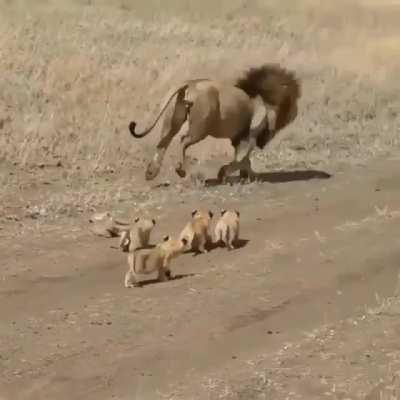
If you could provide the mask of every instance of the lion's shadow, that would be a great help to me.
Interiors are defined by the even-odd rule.
[[[161,282],[156,279],[157,278],[145,280],[139,282],[139,287],[143,287],[155,284],[160,284],[182,279],[195,276],[198,275],[193,273],[189,273],[187,274],[178,274],[172,275],[170,279],[169,280],[165,282]]]
[[[205,245],[205,249],[209,252],[210,252],[218,248],[226,248],[226,247],[223,243],[219,242],[210,242]],[[245,239],[238,239],[234,244],[234,248],[232,251],[238,250],[245,247],[248,244],[249,240]],[[187,254],[192,254],[194,258],[195,257],[196,257],[203,254],[202,253],[197,251],[192,250],[188,250],[184,253]]]
[[[324,171],[316,170],[297,170],[293,171],[281,171],[271,172],[255,173],[256,181],[261,182],[278,183],[282,183],[296,181],[304,181],[314,179],[328,179],[332,177],[332,175]],[[221,181],[215,178],[210,179],[205,179],[205,186],[208,187],[223,185]],[[235,184],[241,182],[241,178],[238,176],[230,176],[226,178],[226,184]]]

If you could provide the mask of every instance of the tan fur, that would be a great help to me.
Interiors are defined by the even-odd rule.
[[[139,285],[138,279],[139,275],[146,275],[158,271],[157,281],[165,281],[171,279],[170,263],[172,259],[177,257],[184,252],[185,246],[187,243],[185,239],[172,239],[167,235],[162,242],[152,249],[137,249],[128,253],[128,262],[129,268],[125,275],[124,284],[125,288],[131,288]]]
[[[123,231],[129,228],[130,223],[121,221],[115,220],[111,213],[107,211],[107,212],[93,214],[89,219],[89,223],[91,223],[90,230],[95,234],[99,236],[106,237],[116,237],[120,236]]]
[[[231,211],[221,210],[221,216],[217,223],[215,227],[214,234],[215,234],[214,241],[217,243],[222,241],[229,250],[234,249],[234,243],[238,241],[239,236],[240,220],[240,213],[237,211]]]
[[[180,239],[185,238],[187,241],[187,249],[189,249],[203,253],[206,253],[205,245],[209,242],[209,227],[213,214],[211,211],[194,210],[192,213],[192,218],[185,226],[182,231],[180,235]]]
[[[179,131],[185,121],[189,120],[188,132],[181,137],[181,154],[176,166],[176,172],[183,178],[186,174],[186,152],[188,148],[204,139],[209,135],[216,138],[229,138],[235,149],[235,159],[229,164],[222,167],[218,174],[220,179],[238,170],[250,176],[255,176],[251,167],[250,156],[256,146],[262,148],[274,137],[276,133],[294,120],[297,114],[297,101],[301,94],[300,84],[293,73],[273,64],[266,64],[259,67],[251,69],[233,85],[210,79],[199,79],[186,81],[169,95],[154,122],[150,127],[140,134],[135,132],[136,123],[132,121],[129,125],[130,132],[135,137],[144,137],[152,130],[161,116],[165,112],[161,130],[161,136],[155,153],[147,168],[145,176],[147,180],[153,179],[158,175],[166,151],[173,138]],[[253,100],[256,96],[260,96],[265,104],[274,108],[276,116],[274,129],[270,129],[267,114],[259,125],[253,129],[251,125],[255,112],[255,104]]]
[[[132,224],[129,229],[125,229],[121,232],[120,239],[119,247],[125,252],[132,252],[137,249],[147,247],[149,244],[150,236],[151,232],[157,222],[153,219],[139,218],[135,218]]]

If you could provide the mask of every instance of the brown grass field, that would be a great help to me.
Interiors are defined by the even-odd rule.
[[[198,399],[341,399],[385,400],[400,399],[400,298],[397,293],[400,253],[399,219],[400,215],[400,0],[289,0],[180,0],[0,0],[0,255],[0,400],[55,399],[179,400]],[[141,140],[130,137],[128,123],[136,119],[140,130],[152,120],[166,92],[186,78],[205,77],[232,80],[248,67],[275,61],[297,73],[303,85],[298,117],[262,151],[257,150],[252,158],[256,170],[264,175],[263,182],[227,185],[204,185],[205,178],[214,179],[220,164],[234,153],[228,142],[210,138],[190,149],[192,164],[188,178],[181,180],[174,170],[178,138],[171,144],[158,179],[146,182],[143,173],[159,135],[155,132]],[[112,248],[118,240],[95,237],[88,229],[87,218],[93,212],[109,210],[121,217],[144,214],[157,218],[154,240],[180,231],[193,208],[210,207],[218,217],[220,209],[234,207],[241,210],[244,247],[228,253],[222,248],[194,257],[188,253],[173,262],[172,270],[180,279],[129,290],[122,287],[127,255]]]

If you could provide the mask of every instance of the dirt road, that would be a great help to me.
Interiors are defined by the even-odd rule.
[[[159,399],[268,398],[252,392],[221,395],[213,394],[212,379],[222,375],[233,378],[245,373],[250,363],[261,355],[274,354],[287,343],[298,343],[306,332],[326,325],[339,326],[340,322],[359,314],[375,301],[375,295],[391,296],[396,287],[400,256],[399,222],[400,210],[400,174],[397,160],[384,160],[362,167],[333,172],[332,178],[268,183],[210,188],[201,192],[201,205],[212,209],[216,214],[221,207],[241,209],[243,247],[230,252],[220,247],[205,255],[186,254],[174,262],[172,269],[177,279],[166,283],[151,282],[138,289],[124,289],[123,278],[126,268],[126,255],[110,247],[118,240],[97,238],[88,232],[84,221],[80,221],[76,229],[58,227],[38,237],[26,236],[17,242],[4,236],[1,241],[2,275],[0,286],[0,400],[41,399]],[[179,231],[193,208],[199,207],[196,189],[182,200],[172,188],[160,188],[163,197],[168,199],[156,213],[158,223],[154,240],[169,232],[173,234]],[[286,368],[304,368],[310,360],[292,357]],[[322,398],[326,387],[305,393],[307,399]],[[292,398],[288,393],[275,387],[274,399]],[[308,383],[297,385],[297,396]],[[369,339],[360,335],[360,341]]]

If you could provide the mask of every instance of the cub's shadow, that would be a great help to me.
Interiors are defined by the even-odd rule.
[[[217,242],[209,242],[206,246],[205,244],[205,249],[209,252],[214,250],[218,248],[225,248],[227,247],[223,244],[225,243]],[[233,243],[234,249],[230,251],[234,251],[243,248],[248,244],[249,240],[245,239],[239,239]],[[184,253],[187,254],[192,253],[194,258],[198,256],[203,254],[197,251],[189,250]]]
[[[164,282],[160,282],[156,279],[150,279],[139,282],[139,286],[137,287],[144,287],[149,285],[166,283],[171,281],[178,280],[190,277],[196,276],[198,274],[190,273],[188,274],[178,274],[172,275],[169,281]]]
[[[318,170],[296,170],[294,171],[282,171],[259,173],[255,173],[256,181],[261,182],[278,183],[282,183],[294,181],[304,181],[314,179],[329,179],[332,175],[326,172]],[[210,179],[205,179],[205,186],[208,187],[223,185],[221,181],[215,178]],[[226,178],[226,184],[235,184],[241,182],[241,178],[238,176],[231,176]]]

